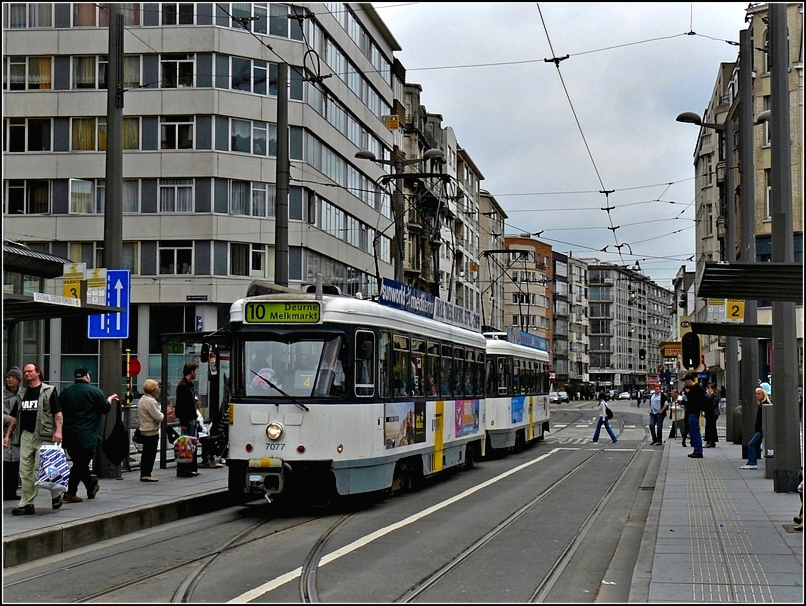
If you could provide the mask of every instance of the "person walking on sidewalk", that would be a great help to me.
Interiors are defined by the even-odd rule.
[[[668,403],[666,394],[662,392],[660,384],[654,384],[654,390],[649,399],[649,410],[650,424],[649,426],[652,439],[652,445],[662,445],[663,425],[663,421],[666,415],[666,411],[668,407]]]
[[[59,405],[56,387],[42,382],[42,372],[38,365],[32,363],[24,365],[23,374],[28,387],[19,391],[10,415],[9,424],[3,439],[3,447],[6,448],[12,441],[20,445],[20,463],[21,497],[18,507],[11,510],[12,515],[35,515],[34,502],[38,493],[36,482],[39,464],[39,449],[44,444],[61,444],[63,416]],[[62,493],[52,492],[52,509],[59,509],[63,502]]]
[[[702,438],[699,429],[699,418],[702,412],[706,395],[704,390],[697,382],[697,375],[694,373],[688,373],[684,378],[687,390],[686,399],[686,411],[688,419],[690,440],[693,448],[693,452],[686,455],[691,458],[703,458],[703,447]]]
[[[83,366],[74,370],[74,383],[63,390],[59,397],[59,403],[64,419],[63,435],[65,448],[72,462],[68,486],[63,498],[67,503],[78,503],[84,500],[77,496],[78,485],[82,482],[86,489],[88,498],[93,499],[100,489],[98,479],[93,476],[88,468],[95,455],[100,438],[100,426],[102,416],[111,410],[111,403],[119,401],[119,396],[114,393],[106,398],[100,389],[90,383],[91,379],[90,371]]]
[[[772,404],[766,391],[762,387],[755,388],[755,394],[758,406],[754,430],[755,432],[748,442],[748,454],[747,463],[739,468],[742,469],[758,469],[757,460],[760,455],[761,442],[763,438],[762,423],[762,408],[765,404],[770,405]]]
[[[720,415],[719,403],[719,399],[715,393],[715,383],[710,383],[706,389],[706,396],[704,409],[705,417],[705,435],[704,433],[705,448],[714,448],[718,441],[717,420]]]
[[[604,392],[599,392],[599,416],[597,426],[592,440],[594,443],[598,442],[601,428],[604,425],[613,443],[617,442],[617,438],[610,426],[607,411],[606,396]]]
[[[19,472],[20,450],[19,445],[9,444],[3,451],[3,500],[13,500],[18,498],[17,491],[19,484]],[[4,435],[8,428],[11,411],[16,399],[22,380],[22,374],[18,367],[14,366],[8,371],[3,392],[3,419]]]
[[[143,382],[143,388],[144,394],[138,402],[138,412],[139,428],[143,438],[140,468],[140,482],[156,482],[159,480],[151,475],[155,461],[158,446],[160,422],[165,418],[156,399],[159,388],[157,381],[149,378]]]

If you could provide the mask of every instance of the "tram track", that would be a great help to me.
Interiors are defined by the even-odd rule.
[[[564,484],[576,476],[587,467],[596,462],[597,458],[605,456],[608,451],[605,447],[600,447],[587,458],[568,471],[563,477],[549,486],[439,568],[421,580],[413,587],[394,601],[398,603],[411,603],[422,597],[431,589],[447,578],[461,565],[483,550],[487,545]],[[541,582],[535,588],[528,601],[532,603],[545,602],[554,585],[561,579],[564,570],[585,540],[587,534],[595,525],[605,507],[638,457],[642,447],[646,442],[646,437],[622,466],[617,475],[607,487],[603,494]],[[303,603],[315,603],[319,601],[316,586],[316,575],[318,568],[318,558],[321,558],[327,543],[349,520],[350,516],[345,516],[339,520],[319,539],[306,560],[300,580],[300,593]],[[624,430],[624,418],[622,416],[619,434]]]

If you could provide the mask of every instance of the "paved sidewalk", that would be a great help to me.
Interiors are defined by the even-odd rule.
[[[760,458],[758,470],[743,470],[742,446],[725,440],[724,414],[719,422],[720,440],[715,448],[706,448],[702,459],[689,458],[690,445],[683,449],[680,437],[665,442],[663,456],[639,558],[634,574],[630,602],[753,602],[804,603],[803,533],[794,531],[793,517],[799,512],[800,499],[797,493],[775,493],[772,480],[765,478],[765,460]],[[648,576],[650,581],[648,586],[638,581]]]
[[[88,500],[83,486],[79,487],[78,495],[85,501],[74,504],[64,503],[60,509],[52,510],[50,491],[40,489],[35,504],[36,516],[12,516],[10,510],[18,505],[17,501],[3,501],[3,568],[9,567],[146,528],[223,508],[229,505],[227,494],[227,468],[223,466],[215,469],[200,467],[200,475],[192,478],[177,478],[175,464],[170,463],[166,469],[159,469],[159,460],[152,475],[160,480],[155,483],[140,482],[138,470],[122,472],[121,479],[100,478],[100,489],[95,499]]]

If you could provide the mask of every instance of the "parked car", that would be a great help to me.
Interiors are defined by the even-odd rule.
[[[553,403],[559,404],[560,402],[560,396],[559,392],[555,391],[550,391],[549,394],[549,403],[551,404],[555,404]]]
[[[565,391],[560,391],[559,394],[560,402],[563,402],[568,403],[570,400],[568,393]]]
[[[617,397],[618,400],[630,400],[631,396],[630,392],[625,391],[620,393],[619,393]]]

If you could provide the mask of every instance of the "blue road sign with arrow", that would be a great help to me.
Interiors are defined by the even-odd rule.
[[[88,338],[97,339],[127,339],[129,335],[130,289],[130,270],[107,270],[106,301],[106,306],[125,308],[122,312],[92,315],[88,316]]]

